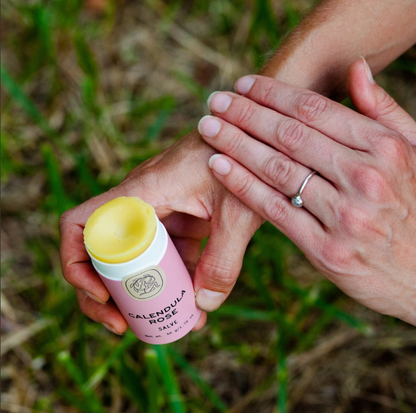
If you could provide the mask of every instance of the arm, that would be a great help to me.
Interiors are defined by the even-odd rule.
[[[265,76],[272,77],[292,85],[312,90],[325,96],[345,96],[347,72],[350,64],[361,56],[365,57],[373,74],[377,74],[416,42],[416,0],[323,0],[312,11],[294,30],[259,73]]]

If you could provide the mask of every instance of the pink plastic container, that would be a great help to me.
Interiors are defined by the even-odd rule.
[[[105,263],[90,255],[93,265],[117,306],[135,335],[142,341],[152,344],[164,344],[176,341],[186,335],[194,326],[198,320],[201,312],[195,305],[195,297],[192,280],[181,258],[162,223],[157,218],[157,226],[154,238],[150,245],[141,255],[127,262],[115,264]]]

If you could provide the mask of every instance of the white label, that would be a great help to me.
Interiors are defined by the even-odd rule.
[[[139,301],[151,299],[157,297],[164,290],[166,283],[166,277],[163,269],[158,266],[153,266],[137,274],[129,276],[123,279],[122,283],[125,290],[132,298]]]

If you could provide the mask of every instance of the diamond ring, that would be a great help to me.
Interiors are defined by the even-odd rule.
[[[317,173],[316,171],[312,171],[306,178],[303,182],[298,192],[291,200],[293,206],[298,208],[302,207],[304,203],[301,197],[301,195],[307,183],[310,179],[311,177]]]

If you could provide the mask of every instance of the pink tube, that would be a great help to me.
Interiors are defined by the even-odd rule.
[[[114,301],[135,335],[142,341],[152,344],[164,344],[176,341],[186,335],[194,327],[200,316],[201,310],[196,307],[194,290],[192,280],[181,258],[162,223],[158,220],[157,230],[154,239],[146,251],[138,257],[128,262],[117,264],[105,263],[90,255],[93,264]]]

